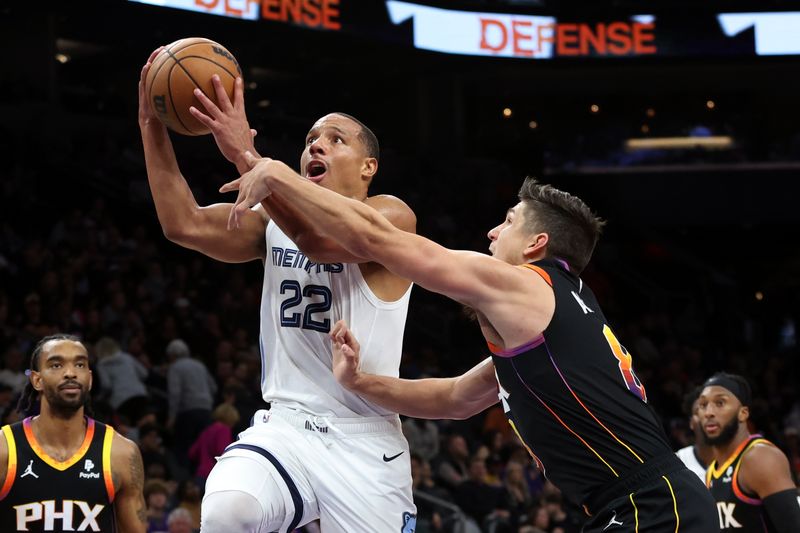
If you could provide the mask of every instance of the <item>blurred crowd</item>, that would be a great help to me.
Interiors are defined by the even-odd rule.
[[[5,198],[13,198],[0,225],[0,410],[3,424],[20,419],[15,400],[25,383],[31,350],[39,338],[60,331],[79,335],[90,349],[93,371],[92,413],[140,445],[145,465],[149,531],[176,533],[197,530],[204,482],[216,458],[264,403],[260,395],[259,310],[262,271],[259,264],[224,265],[169,243],[162,235],[148,194],[141,156],[134,138],[125,143],[111,138],[82,143],[65,138],[69,148],[55,146],[56,157],[36,162],[34,150],[22,141],[5,144],[9,163],[2,185]],[[654,243],[622,228],[605,237],[583,278],[593,288],[609,320],[634,359],[637,372],[676,449],[691,443],[687,414],[680,409],[683,395],[718,369],[739,373],[751,379],[756,399],[752,416],[755,427],[783,448],[800,475],[797,320],[798,284],[778,276],[796,266],[797,255],[771,266],[777,277],[762,284],[783,297],[758,303],[743,299],[738,287],[747,272],[718,270],[687,258],[686,252]],[[568,533],[580,531],[583,515],[543,477],[510,430],[500,407],[466,421],[402,421],[409,442],[418,515],[417,532],[478,531],[524,533]],[[513,200],[522,176],[498,161],[438,162],[421,158],[405,159],[387,149],[378,189],[402,196],[417,212],[420,233],[453,247],[487,250],[486,234]],[[401,374],[408,378],[457,375],[488,355],[478,330],[459,306],[417,288],[412,295]],[[192,158],[184,169],[201,203],[211,200],[229,169],[207,160],[217,154]]]

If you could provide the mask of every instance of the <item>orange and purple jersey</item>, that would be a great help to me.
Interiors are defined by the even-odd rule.
[[[7,473],[0,489],[0,531],[26,531],[35,532],[68,531],[115,532],[116,528],[113,506],[114,490],[111,473],[111,447],[114,431],[111,427],[87,417],[85,437],[82,444],[73,456],[64,461],[59,461],[49,456],[37,440],[32,430],[30,417],[21,422],[1,427],[8,447]]]
[[[632,357],[615,336],[591,290],[560,261],[548,259],[524,265],[540,276],[552,287],[555,297],[555,310],[551,322],[540,336],[519,347],[505,351],[491,345],[502,405],[513,428],[547,476],[574,503],[583,503],[594,490],[613,482],[650,459],[672,453],[660,423],[648,403],[645,388],[635,374]]]
[[[752,447],[758,444],[774,445],[759,434],[753,434],[743,441],[725,462],[718,466],[716,461],[712,462],[706,473],[706,485],[709,489],[716,502],[721,532],[734,531],[745,533],[768,533],[774,530],[758,496],[745,493],[738,483],[738,476],[743,457]]]

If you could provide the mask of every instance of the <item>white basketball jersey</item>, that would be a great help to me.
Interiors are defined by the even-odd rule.
[[[357,264],[317,264],[308,259],[273,221],[267,224],[265,268],[261,306],[260,346],[262,361],[262,393],[265,401],[323,416],[346,418],[365,416],[387,415],[393,413],[363,399],[339,385],[332,372],[331,342],[328,333],[335,322],[342,318],[353,332],[361,347],[360,358],[362,370],[368,373],[398,377],[403,335],[411,288],[396,302],[384,302],[374,295],[365,281]]]
[[[681,461],[685,464],[687,468],[693,472],[705,483],[706,470],[700,463],[695,454],[693,446],[691,445],[677,451],[676,454]]]

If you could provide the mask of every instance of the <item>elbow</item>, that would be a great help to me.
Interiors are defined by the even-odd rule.
[[[187,225],[172,224],[167,225],[162,225],[162,230],[165,237],[170,241],[184,247],[191,247],[194,237],[193,233]]]

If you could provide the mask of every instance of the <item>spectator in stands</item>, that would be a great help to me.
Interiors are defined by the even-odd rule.
[[[127,423],[135,425],[146,412],[148,405],[147,391],[144,382],[148,374],[147,370],[142,364],[129,354],[123,351],[115,340],[109,337],[102,337],[95,345],[95,353],[98,359],[96,367],[103,394],[108,395],[108,403],[117,413],[126,417]]]
[[[506,464],[505,471],[504,487],[508,498],[508,503],[509,509],[512,515],[512,523],[518,523],[519,519],[524,515],[533,502],[525,476],[524,465],[516,461],[510,461]]]
[[[191,520],[191,529],[196,530],[200,529],[200,524],[202,491],[194,479],[187,479],[178,484],[178,488],[176,492],[177,508],[184,509],[189,512]]]
[[[180,507],[173,510],[169,515],[167,519],[168,529],[168,533],[191,533],[196,530],[192,526],[192,518],[190,513],[185,509]]]
[[[147,508],[147,520],[148,524],[147,529],[147,533],[159,533],[166,532],[168,528],[167,523],[167,508],[170,497],[170,493],[166,484],[159,480],[155,479],[149,479],[145,484],[143,491]]]
[[[217,385],[204,365],[196,359],[192,358],[187,344],[182,339],[174,339],[167,345],[166,354],[170,362],[167,379],[169,402],[169,414],[167,427],[173,430],[173,449],[178,457],[185,457],[191,445],[200,433],[210,422],[210,415],[217,389]]]
[[[486,483],[487,470],[485,461],[478,457],[473,457],[470,461],[468,478],[455,488],[455,501],[462,510],[479,524],[493,531],[505,531],[509,525],[510,514],[504,489],[499,489]]]
[[[239,422],[240,416],[238,410],[232,405],[228,403],[223,403],[216,408],[212,414],[213,423],[204,429],[189,450],[189,457],[197,467],[195,473],[196,478],[204,483],[216,461],[216,457],[221,456],[225,449],[233,440],[232,428]]]
[[[410,450],[418,455],[425,460],[430,461],[439,454],[439,432],[436,423],[430,420],[413,418],[409,417],[402,422],[402,430],[409,444]]]
[[[444,453],[439,462],[436,472],[437,477],[440,483],[445,487],[449,489],[454,489],[468,478],[468,470],[467,461],[469,457],[469,451],[466,441],[462,435],[458,434],[449,434],[446,440],[446,448]]]

